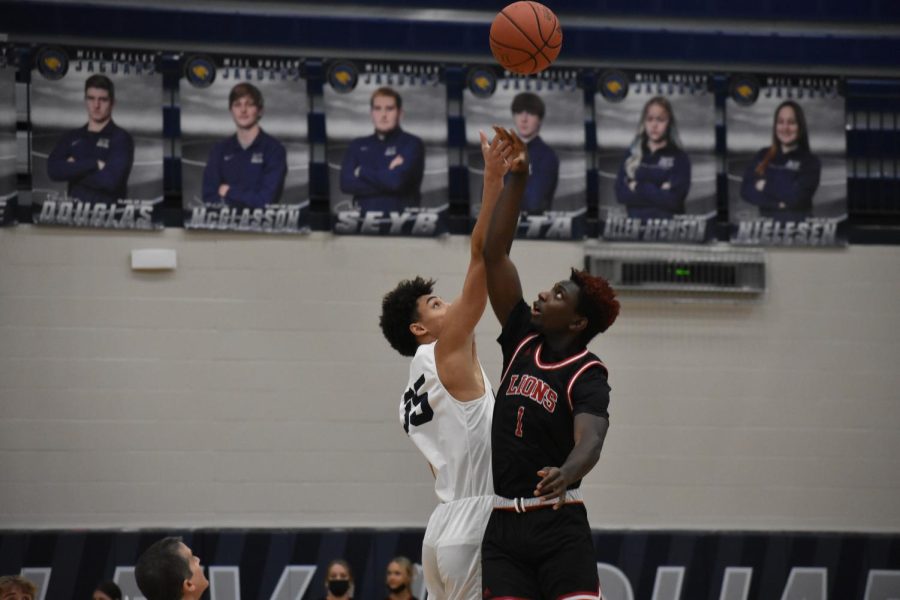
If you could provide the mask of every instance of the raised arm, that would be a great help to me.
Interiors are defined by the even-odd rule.
[[[521,284],[516,267],[509,258],[509,251],[516,232],[520,212],[520,208],[528,177],[529,164],[526,146],[516,135],[501,128],[495,127],[496,136],[500,138],[503,145],[509,145],[511,159],[508,179],[495,208],[489,226],[483,254],[484,254],[488,293],[493,310],[501,325],[505,325],[512,309],[522,298]]]
[[[462,349],[469,351],[466,347],[475,327],[483,314],[487,299],[487,292],[482,251],[490,219],[503,186],[503,179],[508,169],[507,162],[511,148],[497,137],[489,144],[485,135],[480,132],[481,146],[485,163],[482,207],[473,229],[470,240],[470,260],[461,295],[453,302],[448,310],[436,349],[436,354],[438,362],[449,353]]]

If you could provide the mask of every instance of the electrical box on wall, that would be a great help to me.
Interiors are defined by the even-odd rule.
[[[585,267],[590,273],[604,277],[618,290],[660,292],[672,294],[684,293],[692,296],[703,295],[727,295],[737,297],[756,297],[766,290],[765,264],[765,252],[760,249],[740,249],[729,246],[699,246],[695,247],[662,245],[658,246],[611,245],[586,245],[585,256]]]

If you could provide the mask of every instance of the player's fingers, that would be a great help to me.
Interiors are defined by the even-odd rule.
[[[554,504],[553,509],[555,510],[559,510],[565,503],[565,491],[563,491],[560,495],[556,503]]]
[[[556,500],[561,496],[565,497],[565,488],[556,483],[546,489],[546,487],[541,495],[541,500],[544,502],[548,502]]]
[[[479,130],[479,135],[482,148],[490,146],[489,145],[488,140],[486,134],[481,130]]]

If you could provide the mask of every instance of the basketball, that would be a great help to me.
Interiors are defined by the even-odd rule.
[[[490,47],[495,58],[506,70],[520,74],[535,74],[549,67],[559,54],[562,42],[562,33],[558,19],[550,9],[540,3],[531,1],[519,1],[508,5],[497,14],[492,23],[490,31]]]

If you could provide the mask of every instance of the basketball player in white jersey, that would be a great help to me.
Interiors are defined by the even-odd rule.
[[[433,293],[433,281],[419,277],[403,281],[384,297],[380,322],[383,333],[393,347],[404,356],[413,356],[408,385],[400,405],[400,420],[408,435],[429,462],[435,478],[435,492],[441,502],[430,517],[423,542],[422,561],[429,600],[479,600],[481,596],[480,544],[493,504],[490,438],[494,399],[491,385],[479,362],[475,344],[474,329],[486,308],[487,292],[482,251],[488,226],[507,171],[511,149],[498,135],[490,145],[484,134],[480,133],[482,151],[485,161],[483,203],[471,236],[470,260],[461,295],[451,304]]]

